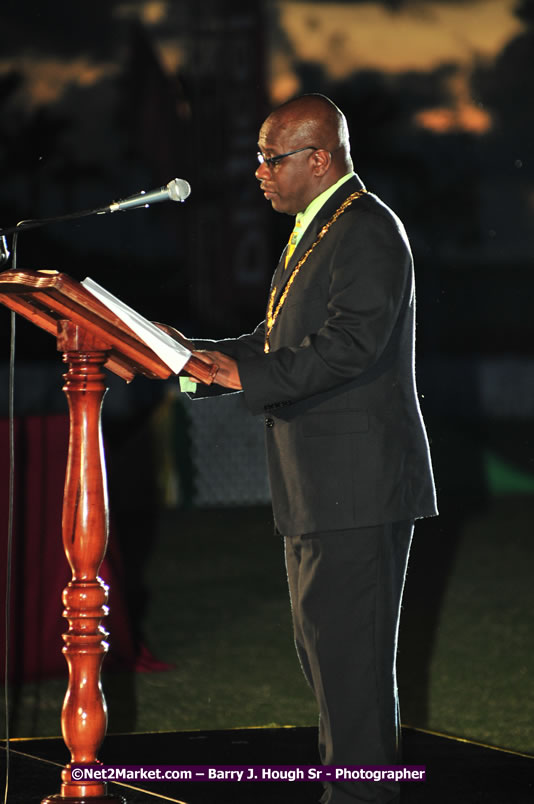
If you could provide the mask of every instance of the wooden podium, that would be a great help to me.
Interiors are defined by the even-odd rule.
[[[68,367],[63,388],[68,399],[70,422],[68,456],[62,515],[62,530],[64,550],[72,571],[72,579],[63,592],[64,616],[68,623],[63,650],[68,665],[69,679],[61,716],[62,734],[72,760],[62,771],[61,793],[44,798],[42,804],[98,804],[102,802],[124,802],[120,796],[108,795],[106,784],[100,781],[77,782],[71,778],[71,764],[98,764],[97,752],[105,736],[107,725],[107,708],[101,684],[101,668],[108,646],[102,620],[107,614],[108,586],[97,576],[106,552],[108,536],[108,507],[105,462],[101,425],[101,407],[106,390],[104,367],[130,382],[138,373],[154,379],[167,379],[172,370],[116,316],[79,283],[65,274],[52,271],[23,271],[0,272],[0,302],[56,337],[58,349]],[[217,367],[191,356],[184,369],[185,373],[207,384],[212,383]]]

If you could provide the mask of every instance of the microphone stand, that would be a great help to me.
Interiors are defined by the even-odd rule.
[[[38,219],[27,219],[6,228],[0,228],[0,266],[8,261],[10,254],[5,236],[9,234],[14,234],[13,243],[13,270],[17,270],[17,239],[19,232],[41,227],[54,223],[64,222],[94,215],[102,215],[111,214],[117,211],[122,211],[118,205],[121,202],[115,202],[104,207],[80,211],[57,216]],[[149,205],[140,203],[138,208],[144,208]]]
[[[49,224],[67,221],[95,215],[111,213],[115,211],[110,205],[105,207],[88,210],[80,211],[59,216],[37,219],[31,219],[23,220],[13,226],[5,228],[0,228],[0,266],[8,261],[10,254],[5,235],[14,234],[13,243],[13,270],[17,271],[17,240],[18,234],[22,231],[42,227]]]
[[[23,220],[14,226],[6,228],[0,228],[0,237],[26,229],[40,227],[52,223],[71,220],[98,214],[102,215],[137,208],[146,208],[155,203],[169,200],[182,202],[190,195],[191,187],[186,180],[174,178],[166,186],[159,189],[147,192],[143,190],[139,193],[124,199],[114,202],[104,207],[76,212],[59,216],[39,219],[33,219]]]
[[[53,223],[77,219],[93,215],[113,213],[115,210],[109,205],[105,207],[71,213],[59,216],[37,219],[31,219],[23,220],[13,226],[5,228],[0,228],[0,237],[26,229],[36,228]]]
[[[17,235],[20,231],[44,226],[48,224],[72,220],[94,215],[103,215],[135,208],[147,208],[153,203],[170,200],[183,202],[190,195],[191,187],[186,180],[175,178],[169,182],[166,186],[156,190],[146,192],[144,190],[137,194],[115,202],[108,206],[66,214],[59,216],[37,219],[22,220],[14,226],[0,229],[0,264],[9,260],[9,252],[5,238],[6,234],[14,233],[13,248],[13,259],[14,267],[16,271],[16,249]]]
[[[10,252],[8,246],[7,241],[4,235],[0,235],[0,265],[7,262],[10,256]]]

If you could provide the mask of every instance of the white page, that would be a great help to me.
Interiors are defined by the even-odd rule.
[[[120,300],[89,277],[80,283],[128,326],[146,345],[150,347],[175,374],[179,373],[191,356],[191,352],[185,347],[155,325]]]

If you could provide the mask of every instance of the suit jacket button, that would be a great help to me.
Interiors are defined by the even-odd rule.
[[[274,420],[271,418],[267,417],[266,419],[265,417],[265,426],[269,428],[272,428],[274,425]]]

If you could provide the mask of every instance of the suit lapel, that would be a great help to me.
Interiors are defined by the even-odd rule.
[[[276,288],[275,303],[277,302],[294,268],[302,257],[315,241],[320,230],[330,219],[337,209],[350,194],[365,187],[357,175],[343,184],[324,204],[310,223],[300,240],[287,266],[284,268],[287,245],[283,252],[273,278],[272,286]]]

